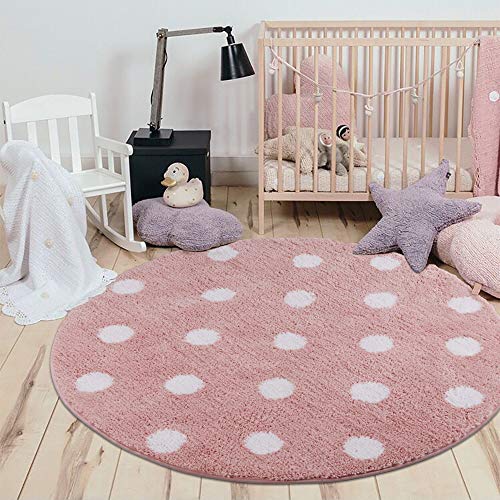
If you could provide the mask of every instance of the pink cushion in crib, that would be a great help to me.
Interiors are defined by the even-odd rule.
[[[301,127],[314,127],[314,95],[315,89],[313,84],[304,78],[301,78]],[[266,100],[265,121],[267,138],[275,138],[278,134],[278,95],[276,94]],[[332,129],[332,94],[327,87],[322,89],[323,96],[318,107],[318,127],[324,129]],[[283,94],[283,128],[296,125],[296,94]],[[349,95],[344,93],[337,93],[337,125],[344,124],[350,125],[350,104]],[[331,57],[321,54],[318,58],[319,80],[321,84],[331,85],[333,80],[332,75],[332,66]],[[301,73],[314,79],[314,58],[310,57],[301,62]],[[337,71],[337,88],[349,90],[348,79],[339,65]]]
[[[434,246],[434,253],[444,262],[456,268],[459,273],[465,281],[472,285],[479,283],[487,293],[500,298],[500,197],[492,196],[471,198],[471,201],[478,202],[482,205],[481,211],[465,221],[453,225],[446,228],[439,233]]]

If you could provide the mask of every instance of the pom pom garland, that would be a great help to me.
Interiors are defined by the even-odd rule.
[[[279,64],[278,58],[276,57],[274,57],[270,63],[269,66],[269,72],[272,76],[278,68]]]
[[[273,55],[273,59],[269,65],[269,73],[273,75],[278,68],[279,64],[283,64],[294,72],[295,83],[301,77],[309,81],[315,85],[316,90],[313,95],[315,102],[317,103],[321,102],[322,96],[321,87],[325,87],[336,93],[346,93],[352,96],[357,96],[367,100],[364,108],[366,116],[371,116],[374,109],[372,105],[372,99],[380,97],[385,97],[404,92],[411,91],[411,97],[414,105],[418,105],[420,97],[417,92],[417,89],[429,81],[455,65],[457,78],[464,79],[464,70],[463,59],[468,51],[478,44],[480,40],[475,40],[471,45],[467,46],[457,58],[439,69],[425,79],[410,86],[397,88],[391,91],[386,91],[370,94],[337,88],[331,85],[325,84],[321,84],[310,77],[302,73],[294,66],[279,56],[272,46],[269,47]]]

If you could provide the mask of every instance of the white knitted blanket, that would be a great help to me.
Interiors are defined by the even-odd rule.
[[[3,207],[8,248],[11,260],[10,265],[0,272],[0,303],[4,314],[15,317],[16,323],[24,325],[63,317],[68,310],[84,302],[90,297],[102,293],[110,282],[117,276],[115,272],[98,267],[86,241],[86,216],[84,196],[73,178],[62,166],[47,158],[36,146],[24,141],[10,141],[0,151],[0,169],[7,182]]]

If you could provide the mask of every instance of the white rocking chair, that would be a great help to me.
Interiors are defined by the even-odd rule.
[[[128,144],[99,136],[99,129],[95,94],[91,92],[89,98],[67,95],[49,95],[33,98],[11,106],[7,101],[3,103],[4,120],[7,140],[13,140],[12,124],[27,123],[28,141],[38,146],[37,123],[46,121],[48,126],[50,149],[50,155],[53,161],[61,163],[57,119],[68,119],[71,154],[71,171],[79,184],[86,198],[99,196],[99,211],[95,210],[86,199],[87,212],[90,220],[103,234],[117,245],[132,252],[141,252],[146,250],[146,243],[134,240],[129,165],[129,157],[133,152],[133,148]],[[94,168],[82,170],[77,117],[90,117],[92,128],[94,152]],[[106,194],[123,192],[123,203],[125,235],[122,235],[109,226]],[[115,156],[120,158],[120,173],[115,172]],[[107,154],[107,168],[103,166],[102,154],[105,150]]]

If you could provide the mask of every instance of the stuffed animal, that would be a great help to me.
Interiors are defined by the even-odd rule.
[[[353,135],[353,157],[354,155],[353,163],[355,167],[367,167],[367,155],[365,149],[365,145],[357,140],[357,138]],[[347,158],[349,161],[350,142],[351,136],[351,132],[349,126],[345,125],[338,125],[336,133],[337,137],[344,145],[347,149]]]
[[[199,203],[203,198],[203,186],[201,181],[197,178],[191,179],[188,183],[189,175],[189,171],[187,166],[182,163],[175,162],[169,166],[164,175],[164,180],[160,183],[167,188],[163,195],[164,202],[169,206],[176,208],[181,208],[193,206]]]
[[[314,128],[306,127],[300,129],[299,139],[300,147],[299,155],[300,169],[301,173],[305,174],[309,174],[313,171],[314,157],[314,144],[315,140]],[[297,131],[296,127],[286,127],[281,138],[282,144],[282,159],[289,161],[296,161]],[[348,166],[348,148],[343,140],[336,138],[336,167],[337,175],[346,175]],[[325,140],[325,144],[332,141],[332,137],[330,132],[324,129],[319,129],[318,152],[318,166],[323,167],[330,163],[328,160],[331,154],[328,150],[328,146],[321,144],[321,133],[330,138]],[[279,143],[278,138],[269,139],[264,142],[264,155],[266,159],[278,159],[279,147]]]
[[[332,151],[333,140],[331,134],[324,132],[319,133],[318,147],[319,151],[318,162],[318,166],[323,167],[330,170],[333,162]],[[346,149],[345,145],[336,140],[336,150],[335,165],[336,175],[343,176],[347,175],[349,167],[349,162],[348,149]]]

